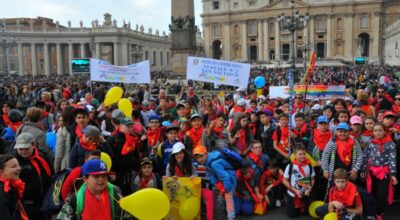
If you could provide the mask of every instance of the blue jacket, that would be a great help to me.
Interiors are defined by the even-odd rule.
[[[232,192],[235,190],[236,186],[236,176],[235,171],[232,165],[228,162],[226,160],[222,154],[218,151],[213,151],[208,154],[208,157],[206,163],[207,170],[209,174],[211,184],[216,184],[220,180],[223,184],[226,192]]]
[[[3,138],[8,142],[6,143],[11,143],[15,140],[16,136],[16,132],[15,132],[9,127],[7,127],[3,130],[2,137]]]

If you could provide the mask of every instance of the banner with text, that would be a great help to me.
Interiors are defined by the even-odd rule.
[[[343,85],[335,86],[337,85],[309,85],[307,91],[307,99],[329,99],[333,97],[336,98],[342,98],[346,97],[345,90],[345,86]],[[289,86],[272,86],[274,87],[270,87],[270,98],[288,98],[290,93],[289,88]],[[297,94],[303,94],[304,96],[306,86],[304,85],[298,85],[294,87],[294,93]]]
[[[90,79],[93,81],[109,82],[124,83],[150,83],[151,79],[150,78],[150,66],[148,60],[138,63],[125,66],[116,66],[104,61],[92,58],[90,61]]]
[[[187,64],[187,79],[206,82],[213,83],[221,85],[228,85],[240,87],[247,86],[249,79],[251,65],[249,64],[218,60],[205,58],[193,57],[188,57]]]

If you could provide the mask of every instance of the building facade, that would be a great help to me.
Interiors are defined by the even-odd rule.
[[[17,73],[23,75],[56,75],[71,74],[71,60],[74,58],[95,58],[107,61],[115,65],[126,65],[139,62],[145,60],[150,60],[151,70],[171,70],[171,65],[170,38],[164,31],[161,35],[158,30],[154,31],[150,28],[146,31],[143,25],[131,28],[131,24],[124,21],[122,25],[118,27],[116,19],[112,20],[111,14],[105,14],[103,23],[101,25],[97,19],[92,22],[90,27],[84,27],[82,20],[79,27],[72,27],[69,21],[67,27],[61,25],[51,19],[39,17],[37,18],[16,18],[2,19],[0,24],[3,30],[1,34],[9,46],[11,43],[13,46],[5,48],[1,48],[0,61],[0,72],[4,73],[7,66],[8,73]]]
[[[384,56],[385,64],[390,65],[400,65],[400,17],[399,20],[398,20],[391,25],[386,28],[384,36],[385,43],[384,48]]]
[[[400,14],[400,1],[395,0],[297,0],[293,2],[295,6],[294,11],[304,15],[308,13],[309,18],[304,29],[295,32],[295,57],[300,60],[309,57],[310,51],[315,51],[319,59],[337,59],[351,61],[356,57],[367,57],[370,62],[383,62],[382,56],[383,52],[383,35],[385,26],[392,23]],[[275,17],[283,14],[287,16],[292,14],[291,1],[287,0],[203,0],[203,12],[202,16],[203,22],[204,46],[206,56],[218,59],[241,61],[259,61],[263,62],[289,60],[292,36],[290,32],[281,28]]]

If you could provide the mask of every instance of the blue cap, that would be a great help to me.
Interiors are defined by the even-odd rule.
[[[263,110],[261,110],[257,112],[257,115],[265,114],[266,116],[271,117],[272,115],[271,111],[267,109]]]
[[[349,131],[350,129],[349,125],[345,122],[340,122],[337,127],[336,130],[340,130],[338,129]]]
[[[149,117],[149,121],[156,120],[158,120],[160,123],[162,121],[160,116],[156,114],[154,114]]]
[[[328,118],[326,116],[322,115],[318,117],[317,122],[318,123],[319,123],[323,122],[328,123]]]
[[[107,165],[101,160],[97,159],[94,159],[86,161],[82,167],[82,172],[84,176],[102,174],[106,174],[108,173],[107,169]]]

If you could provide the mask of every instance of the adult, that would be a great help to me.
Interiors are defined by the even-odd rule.
[[[372,99],[372,105],[375,106],[375,111],[377,112],[380,110],[389,110],[392,108],[393,100],[387,92],[387,88],[384,85],[380,85],[377,91],[376,97]]]

